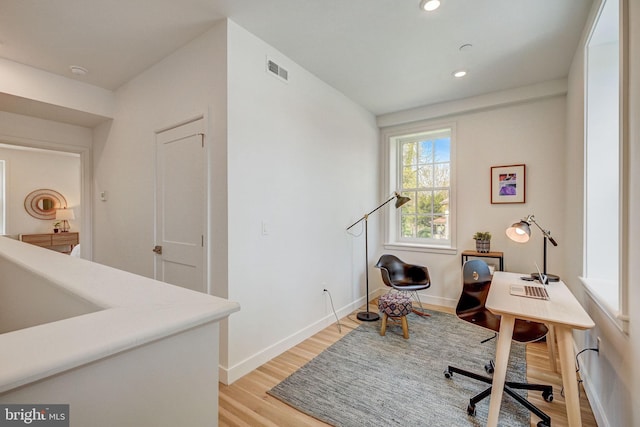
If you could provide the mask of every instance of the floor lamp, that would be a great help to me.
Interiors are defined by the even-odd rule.
[[[547,274],[547,241],[551,242],[553,246],[557,246],[557,243],[551,235],[549,230],[543,229],[535,220],[534,215],[528,215],[526,218],[517,223],[512,224],[506,231],[506,235],[513,241],[521,243],[525,243],[529,240],[531,232],[530,226],[532,223],[536,225],[544,235],[543,250],[543,269],[542,274],[546,277],[548,282],[554,282],[559,281],[559,276],[551,274]],[[539,273],[532,273],[531,277],[540,281]]]
[[[366,311],[357,313],[357,318],[362,321],[375,321],[379,319],[379,315],[369,311],[369,300],[368,302],[369,293],[368,258],[368,217],[375,212],[396,198],[395,207],[398,208],[410,201],[410,198],[402,196],[399,193],[395,192],[393,196],[377,207],[368,213],[364,214],[364,216],[346,229],[349,230],[360,222],[365,221],[365,267],[366,289]]]

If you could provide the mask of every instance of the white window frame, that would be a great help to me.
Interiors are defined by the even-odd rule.
[[[584,221],[583,276],[580,278],[587,292],[598,306],[621,331],[628,332],[628,278],[626,274],[628,262],[628,221],[626,210],[628,195],[627,186],[625,156],[629,142],[627,133],[628,125],[626,96],[628,89],[626,65],[626,44],[625,29],[619,32],[617,71],[618,85],[618,99],[612,101],[618,104],[616,122],[612,125],[618,127],[617,144],[614,161],[603,168],[598,164],[607,156],[597,152],[598,145],[602,140],[602,131],[589,120],[591,116],[598,118],[609,113],[608,111],[591,110],[593,105],[607,104],[590,92],[590,86],[593,85],[590,52],[592,47],[604,46],[598,39],[593,43],[597,27],[604,15],[611,19],[611,14],[603,15],[604,8],[616,4],[622,17],[625,2],[618,0],[607,0],[602,3],[585,44],[585,90],[584,193]],[[615,196],[614,208],[597,209],[598,203],[589,201],[600,198],[602,191],[606,191],[609,197]],[[602,222],[603,215],[613,219],[612,223],[615,236],[603,236],[597,228]],[[616,172],[616,176],[607,178],[605,173],[604,179],[617,181],[607,186],[607,190],[598,189],[599,177],[603,169]],[[614,186],[618,192],[610,192]],[[609,105],[608,110],[617,110]],[[595,180],[591,170],[597,175]],[[607,268],[602,268],[603,260]],[[606,21],[602,24],[608,26]]]
[[[458,253],[455,247],[456,237],[456,147],[456,124],[451,122],[422,122],[409,125],[401,125],[382,129],[381,137],[383,153],[382,158],[385,163],[385,168],[383,188],[385,195],[390,194],[399,189],[400,172],[399,167],[400,158],[397,148],[397,141],[402,138],[450,129],[450,181],[449,220],[449,240],[425,239],[403,239],[399,236],[400,224],[400,214],[399,209],[389,209],[385,226],[385,239],[384,248],[390,250],[404,250],[450,254]]]

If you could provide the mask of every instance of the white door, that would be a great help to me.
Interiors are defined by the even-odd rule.
[[[207,292],[205,267],[205,244],[204,240],[206,233],[205,211],[206,203],[206,159],[204,145],[204,119],[194,121],[156,134],[156,239],[155,279],[201,292]]]

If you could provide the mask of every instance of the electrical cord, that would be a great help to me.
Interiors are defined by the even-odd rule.
[[[579,356],[586,351],[594,351],[599,354],[599,349],[597,348],[584,348],[576,354],[575,358],[576,360],[576,373],[578,377],[577,382],[578,380],[578,394],[580,398],[581,390],[581,386],[583,382],[582,378],[580,378],[579,373],[581,368],[580,367]],[[562,387],[561,392],[561,396],[564,397],[564,387]]]
[[[348,234],[354,237],[358,237],[362,235],[364,232],[364,226],[361,226],[360,231],[358,234],[356,234],[347,229],[346,231],[347,233]]]
[[[336,312],[334,306],[331,294],[330,293],[327,289],[324,289],[324,293],[325,291],[329,296],[332,309],[333,312],[336,319],[339,333],[341,333],[341,324]]]

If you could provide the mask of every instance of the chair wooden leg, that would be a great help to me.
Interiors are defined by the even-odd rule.
[[[417,308],[412,308],[412,312],[417,315],[423,317],[430,317],[431,315],[431,314],[424,312],[424,308],[420,309],[422,310],[415,309]]]
[[[406,316],[402,316],[401,319],[402,322],[403,336],[406,340],[407,339],[409,338],[409,334],[407,317]]]
[[[388,316],[386,313],[383,313],[382,317],[380,333],[381,336],[385,336],[387,324]]]

